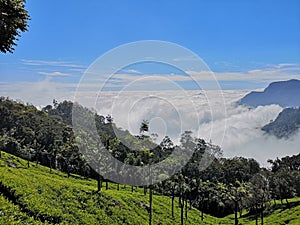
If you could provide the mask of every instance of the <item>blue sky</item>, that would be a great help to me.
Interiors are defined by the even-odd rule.
[[[258,0],[240,1],[236,0],[184,1],[109,1],[91,0],[87,1],[55,0],[45,0],[41,1],[27,0],[26,7],[31,17],[29,31],[22,34],[19,41],[14,54],[0,54],[0,74],[3,94],[10,92],[9,85],[39,82],[49,79],[52,83],[64,83],[69,84],[78,82],[84,70],[97,58],[111,49],[126,43],[143,40],[160,40],[173,42],[189,49],[199,55],[213,71],[219,74],[221,85],[224,89],[242,89],[261,88],[271,81],[281,79],[300,78],[300,0]]]

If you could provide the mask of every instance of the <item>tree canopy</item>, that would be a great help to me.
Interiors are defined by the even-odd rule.
[[[13,53],[14,49],[14,46],[17,46],[16,42],[20,36],[22,31],[23,32],[27,31],[28,27],[28,20],[31,20],[27,10],[25,8],[25,0],[0,0],[0,51],[4,53],[8,52]]]

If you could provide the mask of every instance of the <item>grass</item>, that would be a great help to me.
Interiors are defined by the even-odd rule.
[[[276,201],[276,205],[273,204],[266,209],[264,214],[265,216],[264,220],[264,224],[285,225],[283,224],[299,225],[300,223],[300,198],[292,198],[294,199],[289,199],[289,203],[288,205],[285,201],[282,205],[280,201]],[[245,217],[238,220],[243,224],[247,224],[251,225],[251,224],[255,225],[255,221],[250,217]],[[229,216],[229,218],[234,218],[231,216]]]
[[[0,195],[0,224],[35,224],[37,225],[42,224],[46,224],[48,223],[43,223],[39,221],[34,219],[34,217],[31,217],[21,211],[19,206],[15,205],[6,199],[4,196]]]
[[[148,204],[148,195],[144,196],[142,188],[136,188],[131,193],[131,187],[120,185],[120,189],[118,192],[116,184],[109,183],[109,190],[102,190],[100,194],[96,192],[97,186],[96,181],[91,179],[85,179],[79,176],[75,175],[68,178],[66,174],[53,170],[51,174],[48,168],[40,165],[36,166],[35,163],[30,163],[30,168],[27,168],[27,162],[15,156],[2,152],[2,157],[0,161],[0,224],[6,225],[15,224],[102,224],[129,224],[144,225],[148,224],[149,215],[143,204]],[[173,224],[180,224],[180,209],[176,200],[175,205],[175,219],[171,215],[171,199],[165,196],[153,195],[153,225],[160,224],[164,225]],[[271,208],[268,212],[269,215],[265,218],[265,224],[300,224],[299,216],[300,210],[299,202],[300,198],[290,200],[290,205],[295,204],[291,208],[277,204],[277,207]],[[184,224],[233,224],[233,214],[223,218],[218,218],[205,214],[202,222],[200,218],[200,211],[193,208],[188,212],[188,218]],[[241,224],[255,224],[255,221],[249,217],[239,219]]]

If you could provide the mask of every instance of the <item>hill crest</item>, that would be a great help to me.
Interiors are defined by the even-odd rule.
[[[255,91],[251,92],[242,98],[239,102],[239,104],[244,105],[246,105],[254,107],[275,104],[279,105],[282,107],[299,107],[300,105],[300,80],[294,79],[290,79],[292,80],[283,81],[279,81],[271,83],[264,91],[260,92]]]

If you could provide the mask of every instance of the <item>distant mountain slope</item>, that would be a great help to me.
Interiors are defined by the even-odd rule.
[[[298,108],[287,108],[282,111],[275,120],[275,121],[268,124],[262,128],[262,130],[269,134],[274,135],[279,138],[285,138],[289,137],[300,129],[300,107]]]
[[[262,105],[278,104],[279,105],[283,107],[296,107],[300,106],[300,80],[292,79],[293,80],[275,82],[271,83],[263,92],[252,92],[248,94],[240,100],[239,104],[251,106],[256,107]]]

